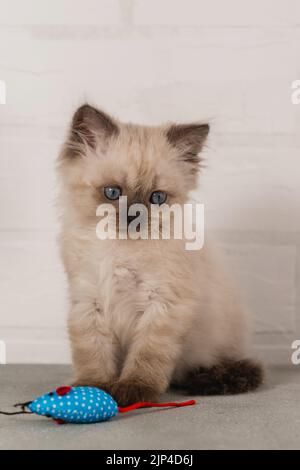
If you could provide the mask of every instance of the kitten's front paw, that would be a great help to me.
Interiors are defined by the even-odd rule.
[[[157,401],[159,397],[159,393],[154,387],[136,378],[130,379],[124,379],[117,382],[113,384],[110,392],[114,399],[115,399],[119,406],[126,406],[138,402]]]
[[[79,380],[75,380],[72,384],[73,387],[95,387],[100,389],[108,393],[109,394],[111,394],[112,384],[112,383],[105,382],[94,380],[96,381],[83,379],[77,379]]]

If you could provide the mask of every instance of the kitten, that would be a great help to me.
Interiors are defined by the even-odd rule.
[[[149,200],[154,191],[163,191],[169,205],[175,203],[184,204],[188,199],[189,192],[196,187],[201,151],[210,129],[207,124],[171,124],[160,127],[149,127],[123,123],[88,105],[84,105],[75,113],[68,138],[59,157],[58,166],[61,183],[62,228],[60,238],[61,253],[69,281],[71,304],[68,322],[77,384],[96,386],[109,391],[121,405],[139,401],[156,400],[171,384],[195,394],[231,394],[253,390],[262,382],[263,374],[260,364],[244,358],[247,329],[245,316],[228,281],[216,263],[210,248],[206,243],[202,250],[186,251],[183,240],[99,240],[96,236],[96,226],[99,220],[95,213],[99,204],[110,202],[104,188],[116,188],[128,197],[129,204],[140,202],[150,206]]]

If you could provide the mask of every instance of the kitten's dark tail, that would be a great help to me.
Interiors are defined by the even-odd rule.
[[[261,364],[252,360],[245,359],[240,361],[227,360],[209,368],[199,367],[189,372],[183,382],[172,384],[175,388],[185,389],[189,394],[204,395],[215,395],[238,394],[255,390],[258,386],[262,384],[264,379],[264,371]]]

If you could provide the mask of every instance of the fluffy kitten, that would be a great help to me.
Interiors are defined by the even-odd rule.
[[[109,202],[104,195],[104,187],[120,187],[130,203],[141,202],[149,206],[149,198],[153,191],[162,190],[168,194],[167,204],[186,203],[189,192],[196,187],[201,150],[209,132],[208,124],[177,125],[173,124],[160,127],[149,127],[122,123],[88,105],[84,105],[75,113],[68,139],[59,157],[59,172],[62,184],[61,196],[62,226],[60,241],[62,255],[69,282],[71,302],[69,328],[77,384],[97,386],[110,392],[120,404],[157,399],[171,384],[197,394],[239,393],[255,389],[262,381],[261,365],[244,358],[246,331],[245,317],[231,287],[215,262],[208,246],[199,251],[185,251],[184,240],[99,240],[96,236],[96,209],[100,204]]]

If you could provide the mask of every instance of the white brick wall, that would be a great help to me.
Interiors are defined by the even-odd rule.
[[[7,357],[10,362],[65,362],[69,357],[65,329],[67,296],[65,282],[55,243],[56,231],[54,161],[73,110],[86,99],[100,105],[126,120],[151,123],[174,119],[178,120],[209,119],[213,125],[209,148],[206,152],[207,168],[201,179],[201,187],[194,197],[205,202],[207,223],[224,248],[228,261],[240,284],[246,301],[255,316],[255,343],[262,353],[274,357],[288,357],[291,341],[300,337],[300,162],[300,106],[290,104],[291,82],[300,78],[300,2],[296,0],[210,0],[84,0],[0,0],[0,79],[6,82],[7,105],[0,105],[0,287],[1,291],[0,336],[8,345]]]
[[[81,1],[67,0],[1,0],[0,4],[1,18],[1,25],[5,26],[44,25],[60,25],[64,26],[69,25],[101,25],[105,26],[112,25],[118,25],[120,20],[120,9],[118,0],[86,0],[83,5]]]
[[[257,0],[252,2],[236,0],[228,0],[225,2],[218,0],[210,0],[208,3],[203,0],[188,0],[184,1],[164,0],[137,0],[134,15],[135,20],[138,24],[147,25],[172,25],[176,26],[187,25],[197,25],[207,27],[214,25],[220,26],[239,27],[260,26],[264,28],[267,26],[288,26],[297,25],[297,13],[300,14],[300,6],[298,0],[289,0],[286,2],[279,0]]]

